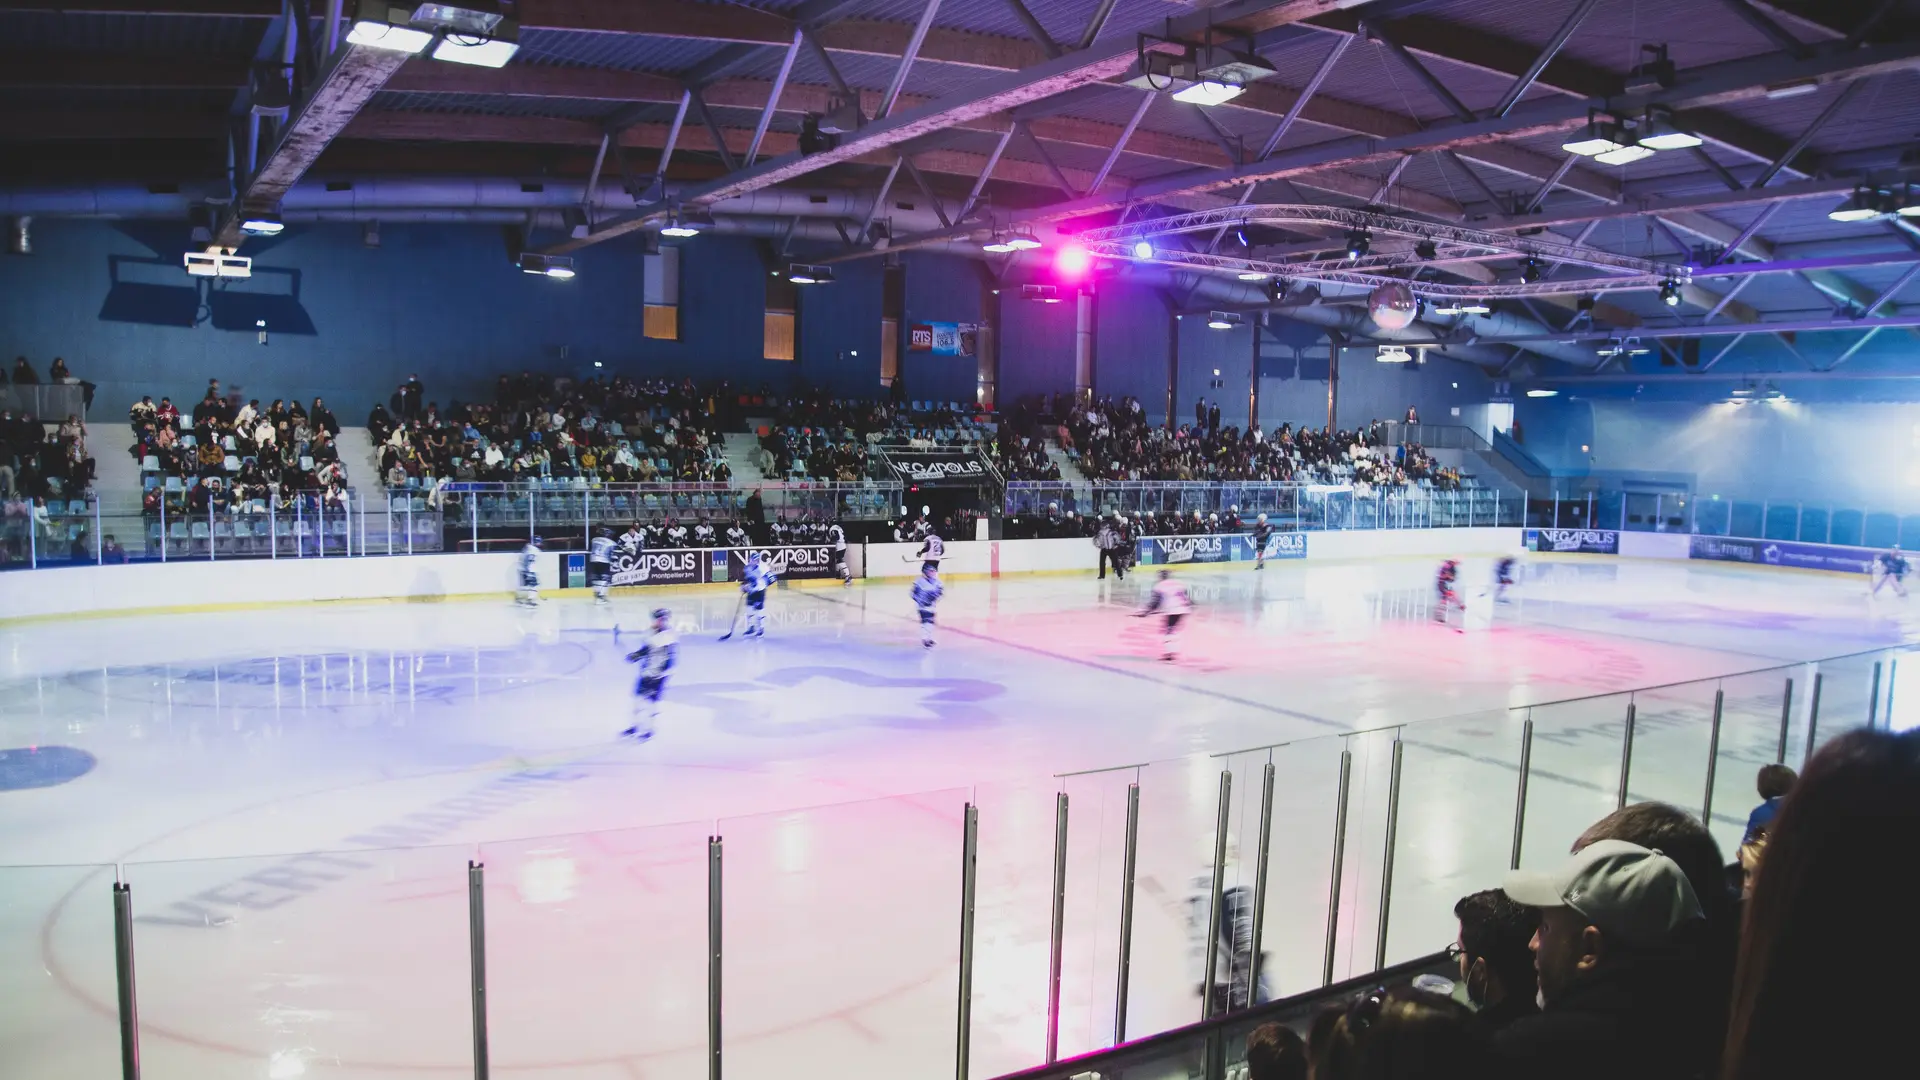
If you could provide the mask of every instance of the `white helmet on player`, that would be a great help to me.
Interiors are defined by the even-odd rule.
[[[1260,513],[1257,518],[1258,522],[1263,523],[1267,522],[1267,515],[1264,513]]]

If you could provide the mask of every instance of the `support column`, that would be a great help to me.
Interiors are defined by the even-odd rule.
[[[1327,428],[1329,432],[1338,430],[1337,425],[1339,371],[1344,339],[1330,332],[1328,336],[1329,360],[1329,368],[1327,402]]]
[[[1092,393],[1094,297],[1084,286],[1076,294],[1075,360],[1074,386],[1077,398],[1083,398]]]

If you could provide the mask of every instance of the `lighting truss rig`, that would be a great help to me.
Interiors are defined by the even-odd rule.
[[[1509,298],[1658,289],[1691,281],[1691,267],[1632,257],[1563,241],[1511,235],[1360,210],[1301,204],[1266,204],[1224,207],[1161,218],[1143,219],[1081,232],[1075,237],[1092,255],[1199,270],[1225,271],[1297,280],[1316,280],[1370,287],[1391,283],[1406,285],[1421,295],[1447,299]],[[1426,258],[1413,251],[1330,260],[1265,260],[1227,254],[1214,254],[1151,244],[1158,237],[1252,225],[1313,226],[1406,238],[1434,244],[1434,257]],[[1606,272],[1605,276],[1490,284],[1413,281],[1388,271],[1462,259],[1507,256],[1578,265]],[[1149,255],[1137,247],[1143,241],[1153,246]]]

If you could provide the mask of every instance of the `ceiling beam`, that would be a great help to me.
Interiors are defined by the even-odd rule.
[[[150,109],[60,107],[30,110],[0,110],[0,142],[114,140],[185,140],[216,139],[224,137],[227,116],[222,112],[154,108]]]
[[[0,12],[48,12],[64,14],[145,15],[273,19],[281,15],[284,5],[278,0],[66,0],[56,3],[45,0],[0,0]]]
[[[0,87],[21,88],[124,89],[204,89],[235,90],[249,85],[249,61],[228,57],[133,54],[16,52],[0,52]]]

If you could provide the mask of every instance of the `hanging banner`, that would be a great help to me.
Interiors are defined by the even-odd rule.
[[[1690,557],[1696,559],[1734,562],[1864,574],[1869,573],[1877,552],[1867,548],[1795,542],[1694,535],[1690,541]]]
[[[1596,530],[1549,528],[1526,529],[1525,542],[1526,550],[1538,552],[1585,553],[1617,555],[1619,551],[1619,532],[1611,530]]]
[[[978,323],[929,322],[911,324],[909,328],[909,351],[945,356],[974,356],[977,349]]]
[[[894,473],[904,482],[915,484],[983,484],[990,478],[985,466],[976,454],[971,451],[899,451],[887,449],[886,457]]]

